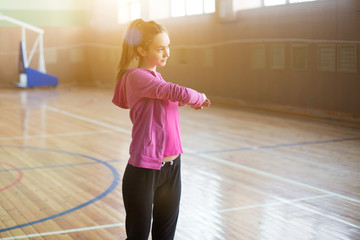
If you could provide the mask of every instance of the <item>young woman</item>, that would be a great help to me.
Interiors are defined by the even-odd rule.
[[[166,30],[160,25],[153,21],[145,22],[140,18],[131,23],[126,33],[122,48],[122,52],[113,100],[114,104],[121,108],[130,109],[130,118],[133,124],[132,133],[132,141],[130,145],[130,157],[124,174],[122,187],[124,204],[126,212],[126,231],[128,240],[147,240],[150,232],[152,218],[152,240],[166,240],[174,238],[178,215],[181,190],[181,178],[180,171],[181,163],[180,156],[183,151],[181,145],[178,106],[186,104],[197,110],[210,106],[210,100],[206,98],[205,94],[165,81],[156,70],[157,67],[164,67],[170,54],[169,48],[170,40]]]

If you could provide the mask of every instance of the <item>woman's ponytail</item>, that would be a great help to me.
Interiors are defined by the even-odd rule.
[[[153,21],[146,22],[141,19],[137,19],[132,21],[127,31],[122,45],[122,49],[121,58],[118,67],[118,72],[116,80],[117,82],[129,68],[133,66],[137,67],[139,58],[140,57],[137,50],[137,47],[142,46],[145,50],[150,45],[155,35],[160,34],[158,33],[166,32],[165,28],[158,24]]]
[[[116,80],[118,81],[121,77],[128,69],[132,64],[138,55],[137,54],[136,46],[141,40],[141,33],[140,29],[141,25],[145,22],[141,19],[137,19],[132,22],[129,27],[126,33],[125,38],[122,45],[122,49],[121,58],[118,67],[118,72]]]

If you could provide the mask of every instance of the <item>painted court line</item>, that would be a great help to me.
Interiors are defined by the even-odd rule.
[[[91,123],[107,128],[120,132],[128,134],[131,134],[131,131],[129,130],[114,126],[110,124],[105,123],[95,120],[85,117],[75,114],[62,110],[53,107],[47,106],[46,105],[46,109],[71,117]]]
[[[314,214],[321,215],[322,217],[330,219],[344,224],[355,228],[360,228],[360,226],[356,225],[352,223],[339,218],[334,215],[327,214],[310,207],[305,206],[300,202],[305,201],[318,199],[332,197],[335,195],[329,194],[326,195],[324,195],[309,197],[302,198],[290,200],[275,196],[271,196],[274,198],[279,202],[264,204],[249,205],[247,206],[233,208],[225,209],[219,211],[217,212],[223,213],[249,209],[256,208],[261,208],[277,206],[284,205],[291,205],[298,208],[302,209],[308,212],[310,212]]]
[[[339,218],[334,215],[327,214],[309,207],[303,205],[301,202],[304,201],[319,199],[324,198],[332,197],[335,195],[328,194],[324,195],[309,197],[296,199],[292,200],[288,200],[280,197],[274,196],[271,197],[275,198],[278,202],[273,203],[252,205],[235,208],[225,209],[218,211],[221,213],[243,210],[254,208],[259,208],[277,206],[286,204],[289,205],[302,209],[308,212],[310,212],[314,214],[321,215],[321,216],[344,224],[355,228],[360,228],[360,226],[356,225],[352,223]]]
[[[65,164],[49,165],[32,167],[20,168],[4,169],[0,169],[0,173],[2,172],[21,171],[35,170],[44,169],[60,168],[65,167],[72,167],[77,166],[92,165],[99,164],[101,163],[93,162],[82,162],[80,163],[73,163]],[[108,161],[102,161],[108,163],[117,162],[120,160],[110,160]],[[2,147],[1,145],[0,147]],[[0,164],[1,166],[1,162]]]
[[[329,140],[315,141],[303,142],[284,144],[270,145],[258,146],[250,147],[246,147],[234,149],[216,150],[211,151],[197,152],[193,154],[211,154],[216,153],[235,152],[246,151],[251,150],[270,149],[282,148],[287,147],[291,147],[302,146],[319,144],[332,143],[348,141],[353,141],[360,140],[360,137],[355,137],[351,138],[333,139]]]
[[[327,194],[333,195],[342,199],[348,200],[353,202],[360,203],[360,200],[342,195],[337,193],[326,190],[310,185],[306,184],[293,180],[273,174],[256,169],[248,167],[244,165],[232,162],[221,158],[206,154],[193,151],[189,149],[183,149],[190,154],[195,154],[203,157],[212,161],[224,164],[258,174],[276,179],[306,188],[311,189]],[[124,133],[131,134],[131,131],[105,123],[95,120],[84,117],[74,114],[52,107],[47,106],[46,108],[53,111],[72,117],[89,122]]]
[[[33,135],[29,136],[20,136],[8,137],[4,137],[0,138],[0,141],[12,140],[27,139],[45,138],[60,137],[74,136],[81,135],[88,135],[102,133],[107,133],[111,131],[109,130],[100,130],[96,131],[78,132],[65,133],[57,134]]]
[[[296,207],[304,210],[315,214],[320,215],[327,218],[344,224],[352,227],[360,229],[360,226],[354,224],[339,218],[335,215],[325,214],[322,212],[309,207],[303,205],[295,202],[292,202],[288,200],[277,197],[276,198],[276,199],[286,204],[288,204],[292,205]]]
[[[259,208],[275,206],[287,204],[304,201],[317,199],[331,197],[334,195],[328,194],[324,195],[310,197],[307,197],[291,200],[276,202],[264,204],[260,204],[250,205],[239,207],[224,209],[218,211],[218,212],[223,213],[236,211],[250,209],[255,208]],[[275,199],[278,200],[280,199]]]
[[[342,199],[348,200],[353,202],[360,203],[360,200],[342,195],[337,193],[326,190],[310,185],[293,180],[273,174],[256,169],[248,167],[244,165],[228,161],[214,156],[203,154],[198,154],[198,155],[210,160],[220,163],[225,164],[229,166],[238,168],[251,172],[276,179],[306,188],[314,190],[327,194],[333,195]]]
[[[256,208],[263,208],[275,206],[288,205],[304,210],[313,214],[319,215],[324,218],[325,218],[356,228],[360,228],[360,226],[340,218],[344,216],[339,217],[336,213],[330,212],[325,208],[323,212],[321,203],[327,200],[323,198],[328,198],[335,197],[333,194],[319,195],[307,197],[292,199],[287,199],[276,195],[266,194],[278,202],[273,202],[262,204],[251,205],[220,210],[217,212],[223,213],[236,211],[249,209]],[[315,199],[322,199],[319,206],[308,204],[304,201],[311,201],[313,204]],[[249,191],[252,191],[257,193],[264,194],[264,192],[252,188],[248,188]]]
[[[17,167],[13,165],[5,162],[0,162],[0,165],[6,165],[11,167],[11,169],[17,172],[18,172],[18,177],[14,180],[16,181],[14,181],[8,185],[0,189],[0,193],[1,192],[5,190],[8,189],[17,184],[21,181],[23,177],[23,173],[22,170],[15,168]]]
[[[0,229],[0,233],[32,225],[50,220],[70,213],[87,206],[103,198],[113,191],[117,186],[120,181],[120,176],[116,169],[111,165],[107,162],[102,161],[96,158],[88,156],[83,154],[68,152],[60,150],[41,148],[34,147],[14,146],[0,146],[3,147],[29,149],[43,151],[48,151],[55,152],[63,154],[67,154],[89,159],[95,162],[100,163],[107,167],[111,171],[113,176],[113,180],[110,186],[101,193],[92,199],[86,202],[72,208],[48,217],[43,218],[26,223],[2,229]]]
[[[71,167],[78,166],[89,165],[100,164],[96,162],[84,162],[82,163],[74,163],[66,164],[52,165],[42,166],[32,167],[22,168],[4,169],[0,169],[0,173],[3,172],[21,171],[35,170],[44,169],[60,168],[65,167]]]
[[[277,202],[266,204],[251,205],[242,207],[234,208],[220,210],[217,212],[223,213],[241,210],[249,209],[254,208],[258,208],[276,206],[286,204],[290,204],[299,207],[317,214],[321,214],[321,215],[334,220],[338,221],[356,228],[360,228],[359,226],[353,224],[332,216],[326,216],[319,212],[308,208],[294,203],[298,202],[331,197],[334,195],[327,194],[327,195],[308,197],[291,200],[280,199],[280,202]],[[58,231],[48,232],[18,236],[2,238],[2,240],[6,240],[21,239],[38,237],[55,235],[62,234],[66,234],[76,232],[89,231],[93,230],[110,228],[115,227],[121,227],[126,225],[123,223],[118,223],[114,224],[110,224],[81,228],[71,229]]]
[[[115,223],[117,224],[112,224],[95,226],[89,227],[72,229],[57,231],[51,232],[47,232],[34,234],[30,234],[26,235],[18,236],[11,237],[1,238],[1,240],[5,240],[24,239],[33,238],[38,237],[56,235],[61,234],[65,234],[77,232],[87,231],[101,229],[117,227],[123,226],[126,224],[122,223]]]

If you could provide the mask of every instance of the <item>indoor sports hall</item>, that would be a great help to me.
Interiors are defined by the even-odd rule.
[[[360,240],[360,0],[50,0],[0,0],[0,239],[67,240],[122,240],[127,238],[126,213],[123,198],[123,177],[133,150],[128,149],[137,135],[132,132],[131,110],[121,108],[112,103],[117,81],[118,68],[129,24],[135,19],[152,20],[166,28],[170,43],[165,51],[169,60],[150,74],[160,74],[167,81],[160,83],[195,90],[200,103],[185,102],[185,106],[178,107],[181,130],[181,198],[174,240]],[[146,95],[138,97],[144,102],[157,101],[162,105],[166,100],[155,100]],[[195,106],[210,100],[212,105],[196,111]],[[137,48],[140,59],[145,59],[148,48],[142,52]],[[159,135],[160,129],[142,133]],[[150,234],[148,239],[159,240]]]

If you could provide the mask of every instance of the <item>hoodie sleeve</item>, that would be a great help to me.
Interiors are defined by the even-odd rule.
[[[180,102],[192,105],[201,106],[205,99],[202,94],[190,88],[183,87],[169,82],[165,82],[160,76],[155,76],[152,72],[144,70],[137,70],[139,71],[134,71],[129,75],[128,84],[128,90],[139,98],[152,98],[166,100],[170,100],[174,102]]]

